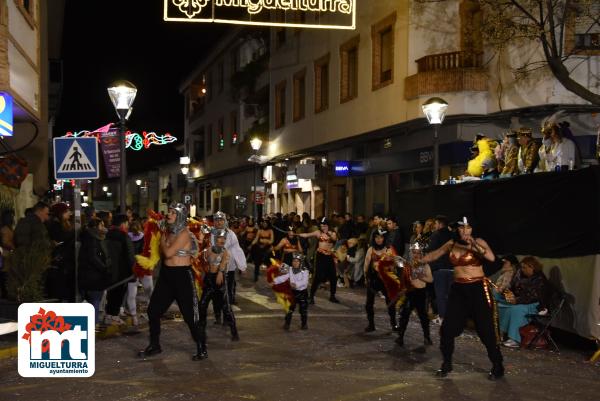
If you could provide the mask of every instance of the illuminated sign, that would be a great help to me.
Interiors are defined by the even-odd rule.
[[[194,22],[208,22],[249,25],[276,26],[304,28],[355,29],[356,23],[356,0],[164,0],[164,21]]]
[[[143,131],[141,134],[128,131],[126,133],[126,148],[138,151],[143,149],[147,149],[152,145],[160,146],[161,145],[166,145],[176,141],[178,139],[167,132],[163,135],[159,135],[154,132],[149,132]],[[100,134],[105,133],[99,130],[91,131],[83,130],[85,131],[70,131],[66,133],[65,137],[96,137],[100,143]],[[118,145],[119,140],[116,135],[112,140]]]
[[[13,136],[13,100],[11,95],[5,92],[0,92],[0,137],[4,136],[9,137]]]
[[[347,176],[356,175],[364,172],[364,168],[362,162],[358,161],[338,161],[340,160],[334,162],[334,175],[343,177]]]

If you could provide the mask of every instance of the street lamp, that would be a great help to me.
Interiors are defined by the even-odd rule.
[[[444,100],[438,97],[433,97],[426,101],[422,106],[422,110],[430,124],[434,126],[434,139],[433,144],[434,148],[433,153],[434,162],[433,171],[433,181],[434,185],[437,185],[439,178],[439,149],[438,126],[441,125],[445,117],[446,111],[448,107],[448,103]]]
[[[188,156],[182,156],[184,157],[180,157],[180,159],[181,171],[183,175],[187,175],[189,171],[189,166],[191,162],[190,157]]]
[[[126,211],[126,164],[125,129],[125,124],[131,113],[132,109],[132,105],[135,99],[137,93],[137,89],[130,81],[120,80],[112,83],[107,89],[110,98],[119,118],[120,155],[120,213],[125,215]]]
[[[251,147],[254,152],[254,159],[255,165],[253,171],[253,183],[254,189],[253,212],[253,218],[256,223],[257,217],[258,212],[257,207],[257,187],[256,182],[257,168],[259,161],[258,157],[258,152],[262,145],[262,141],[259,137],[254,137],[250,142]]]
[[[138,214],[141,215],[141,188],[142,180],[138,179],[135,180],[135,182],[137,187],[137,191],[138,209]]]

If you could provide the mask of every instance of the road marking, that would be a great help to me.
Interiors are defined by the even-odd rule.
[[[332,313],[310,313],[309,311],[308,316],[309,320],[313,318],[357,318],[364,319],[365,317],[361,314],[354,314]],[[280,319],[284,316],[283,309],[281,314],[245,314],[237,316],[236,315],[236,319],[248,319],[271,318],[276,318]]]
[[[351,309],[347,306],[340,304],[333,303],[327,300],[317,298],[314,306],[315,306],[321,309],[335,311],[342,311],[349,310]]]
[[[268,297],[257,293],[253,291],[247,292],[248,291],[241,292],[237,291],[236,295],[252,302],[260,305],[270,310],[283,310],[283,307],[275,301]]]

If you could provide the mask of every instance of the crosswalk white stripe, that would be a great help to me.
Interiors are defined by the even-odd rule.
[[[252,291],[250,292],[241,292],[237,291],[236,295],[252,302],[260,305],[270,310],[282,310],[282,306],[272,299],[266,296],[257,293]]]

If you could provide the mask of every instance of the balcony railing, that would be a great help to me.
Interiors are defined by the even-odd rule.
[[[455,69],[466,68],[482,68],[483,53],[477,53],[462,51],[452,52],[425,56],[415,61],[417,62],[418,68],[418,72],[424,72]]]

